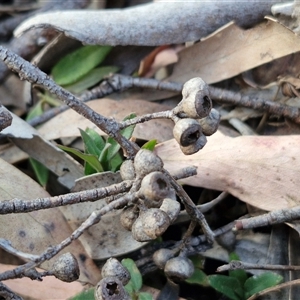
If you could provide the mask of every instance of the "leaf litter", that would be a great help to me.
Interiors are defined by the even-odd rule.
[[[168,79],[183,83],[192,77],[201,76],[209,83],[223,82],[235,76],[235,81],[241,83],[243,88],[252,81],[251,77],[255,70],[266,68],[266,63],[276,62],[278,58],[288,57],[299,51],[299,37],[286,27],[271,18],[256,26],[246,30],[239,27],[243,22],[240,17],[234,18],[235,13],[242,14],[233,10],[230,20],[236,19],[238,25],[226,22],[222,14],[219,22],[216,16],[208,30],[205,26],[197,31],[189,30],[188,34],[183,30],[177,33],[176,38],[165,30],[170,24],[164,24],[163,33],[154,36],[142,30],[148,27],[141,25],[143,20],[134,20],[134,23],[122,23],[122,35],[119,34],[120,24],[112,22],[115,35],[99,34],[99,28],[105,30],[110,23],[100,18],[98,12],[81,11],[73,12],[55,13],[37,16],[21,25],[16,31],[17,35],[33,27],[45,27],[51,25],[59,31],[88,44],[125,45],[151,45],[155,46],[193,41],[203,38],[201,42],[188,47],[180,52],[178,63],[174,57],[169,63],[174,63],[173,72]],[[172,138],[172,124],[162,121],[154,121],[138,126],[134,134],[138,139],[149,140],[155,138],[160,142],[155,151],[162,157],[166,167],[171,173],[190,164],[199,167],[197,176],[183,180],[182,183],[204,188],[229,192],[239,199],[260,209],[269,211],[299,205],[300,199],[297,190],[299,183],[299,164],[297,154],[300,140],[293,130],[282,129],[282,133],[288,133],[293,135],[269,136],[240,136],[235,138],[223,135],[219,132],[208,138],[208,143],[199,153],[191,156],[183,156]],[[38,231],[28,231],[35,250],[43,251],[49,244],[60,242],[63,234],[70,235],[70,226],[73,230],[95,207],[91,206],[89,211],[84,211],[75,207],[63,207],[64,218],[57,208],[50,219],[40,212],[27,214],[19,218],[4,215],[3,221],[9,223],[16,222],[16,228],[33,228]],[[44,151],[48,140],[79,136],[78,127],[84,129],[92,124],[70,110],[54,118],[39,129],[40,136],[19,125],[16,130],[19,135],[23,129],[25,137],[17,137],[20,148],[32,148],[31,154]],[[140,114],[168,109],[168,107],[144,101],[126,100],[117,102],[110,99],[102,99],[90,102],[91,106],[103,114],[120,120],[129,113],[134,112]],[[25,196],[30,199],[47,195],[45,191],[3,162],[3,175],[10,171],[12,177],[3,183],[6,199]],[[251,257],[251,253],[240,250],[239,254],[244,260],[262,258],[268,246],[268,257],[277,249],[273,240],[276,235],[281,236],[278,230],[273,236],[256,234],[240,237],[243,249],[261,246],[260,253]],[[108,244],[105,249],[108,254],[102,254],[99,248],[96,254],[91,249],[96,247],[95,240],[99,241],[103,233],[100,229],[97,236],[71,245],[77,248],[77,252],[84,251],[85,255],[95,258],[107,257],[114,246]],[[283,245],[291,249],[290,254],[277,252],[282,264],[287,260],[292,264],[298,264],[294,252],[297,247],[295,233],[287,233],[290,239]],[[33,246],[22,243],[22,238],[14,231],[3,230],[1,236],[9,238],[16,248],[29,252]],[[247,122],[259,117],[262,113],[237,109],[227,114],[227,119],[237,118]],[[298,90],[298,76],[297,72],[291,77],[271,78],[278,85],[287,82],[294,85]],[[52,220],[55,226],[63,228],[60,233],[45,231],[43,224]],[[194,7],[187,27],[193,28],[193,22],[202,23]],[[125,249],[132,251],[139,247],[125,245],[111,255],[126,254]],[[10,179],[20,181],[19,192],[11,191]],[[133,40],[131,31],[124,30],[124,26],[131,28],[138,28],[139,32]],[[260,7],[260,12],[255,11],[254,16],[260,18],[266,14],[265,7]],[[213,247],[211,257],[227,261],[226,255],[213,253]],[[143,91],[146,99],[156,97],[155,93]],[[84,18],[84,22],[79,21],[70,27],[70,20]],[[130,98],[140,98],[141,92],[132,92]],[[35,144],[37,138],[43,141],[35,150],[31,145]],[[159,22],[154,20],[154,31],[159,32]],[[152,14],[158,19],[171,20],[165,16]],[[256,73],[259,82],[264,75],[262,71]],[[285,74],[286,65],[281,65],[280,74]],[[297,99],[290,102],[292,106],[298,106]],[[298,223],[290,225],[300,232]],[[271,263],[278,264],[279,258],[275,257]],[[79,177],[79,173],[72,177],[72,183]],[[147,11],[146,6],[133,9]],[[127,13],[130,9],[115,12],[122,14]],[[36,232],[38,232],[43,243],[37,240]],[[81,27],[87,22],[91,22],[91,26]],[[181,15],[183,10],[188,13],[188,8],[179,10]],[[164,62],[158,62],[159,66],[165,67]],[[94,26],[100,22],[104,22],[104,29],[102,25]],[[146,68],[153,72],[151,64]],[[153,71],[158,67],[153,62]],[[28,147],[25,139],[31,140]],[[96,270],[92,278],[98,277]],[[111,12],[107,10],[108,20]],[[71,222],[66,223],[64,216]],[[120,240],[129,238],[125,235]],[[153,8],[154,3],[147,6]],[[18,105],[24,109],[24,104]],[[165,13],[161,5],[160,10]],[[149,21],[147,15],[144,20]],[[202,12],[201,18],[206,15]]]

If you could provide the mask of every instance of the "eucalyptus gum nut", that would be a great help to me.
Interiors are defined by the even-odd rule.
[[[180,256],[169,259],[167,262],[164,269],[165,275],[173,281],[182,281],[187,279],[193,275],[194,271],[194,266],[191,260],[186,257],[185,257]]]
[[[212,108],[212,109],[207,117],[198,120],[199,123],[202,128],[202,131],[204,135],[209,136],[213,134],[217,131],[220,121],[221,116],[220,115],[220,114],[216,109]]]
[[[160,205],[160,210],[164,211],[169,217],[170,218],[170,222],[173,223],[177,218],[180,212],[181,207],[179,202],[178,201],[171,198],[165,198],[163,201],[161,207]]]
[[[72,282],[78,279],[80,274],[78,263],[75,257],[70,253],[66,253],[62,255],[61,255],[54,263],[52,267],[52,272],[55,277],[65,282]]]
[[[109,258],[103,266],[101,272],[101,274],[103,278],[108,277],[116,277],[121,281],[123,285],[125,285],[130,281],[131,277],[129,272],[117,259],[113,258]]]
[[[160,269],[164,269],[165,265],[166,265],[167,261],[174,257],[174,251],[169,249],[162,248],[162,249],[157,250],[153,255],[153,261],[158,268]]]
[[[128,206],[123,209],[120,216],[120,221],[122,226],[129,231],[131,231],[133,224],[136,220],[138,218],[139,214],[135,206]]]
[[[207,142],[206,136],[202,134],[198,140],[197,139],[196,143],[189,146],[185,147],[180,146],[181,151],[186,155],[191,155],[198,152],[200,150],[204,147]]]
[[[160,171],[163,167],[163,163],[161,159],[156,154],[149,150],[144,149],[140,149],[136,155],[134,159],[134,167],[137,175],[141,177],[143,177],[148,174],[155,171]]]
[[[125,180],[134,180],[135,176],[135,171],[134,167],[133,162],[132,160],[125,160],[122,164],[120,168],[120,174],[122,179]]]
[[[121,281],[116,277],[106,277],[99,281],[95,288],[94,295],[95,299],[98,300],[129,300],[131,299],[127,292],[126,291]]]
[[[182,110],[188,117],[193,118],[202,118],[206,117],[210,113],[212,106],[212,102],[210,98],[208,85],[200,78],[196,77],[186,82],[183,87],[182,93],[183,97],[182,101],[178,105],[180,110]]]
[[[163,211],[157,208],[150,208],[141,215],[140,217],[142,221],[143,230],[146,235],[153,239],[157,239],[156,238],[161,236],[167,229],[170,226],[171,222],[169,216]]]
[[[139,217],[134,223],[131,230],[133,238],[137,241],[140,242],[145,242],[153,240],[153,238],[149,237],[144,231],[143,221],[141,217]]]
[[[173,133],[174,137],[179,144],[180,146],[185,147],[195,144],[197,140],[198,140],[202,133],[202,130],[200,125],[198,121],[194,119],[186,118],[185,119],[181,119],[177,121],[173,129]]]
[[[156,171],[151,173],[147,175],[142,179],[141,186],[139,192],[140,196],[149,200],[153,204],[157,207],[161,206],[162,201],[169,193],[169,187],[167,179],[165,175],[161,172]],[[147,201],[144,202],[148,208]]]

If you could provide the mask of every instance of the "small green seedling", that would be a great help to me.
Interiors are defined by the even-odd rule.
[[[153,300],[153,299],[152,295],[146,292],[141,292],[140,290],[142,287],[142,277],[140,272],[132,259],[127,258],[122,260],[122,265],[126,268],[127,268],[130,274],[131,278],[129,282],[125,287],[126,290],[130,296],[132,300]]]
[[[243,270],[237,270],[229,271],[229,276],[223,275],[210,275],[208,276],[202,271],[203,267],[203,258],[200,256],[196,256],[191,258],[195,267],[194,274],[185,282],[192,284],[198,284],[204,286],[210,286],[227,297],[232,300],[245,300],[257,293],[263,290],[278,284],[284,279],[279,275],[272,272],[266,272],[260,275],[248,277],[247,273]],[[239,260],[238,254],[232,253],[230,255],[230,260]]]
[[[87,290],[81,292],[75,296],[69,299],[70,300],[95,300],[94,293],[95,288],[91,288]]]
[[[84,161],[84,175],[90,175],[96,173],[108,171],[114,172],[118,171],[123,161],[121,154],[119,152],[120,146],[113,138],[109,137],[105,139],[94,130],[89,128],[84,131],[79,128],[84,145],[84,153],[78,150],[70,147],[59,145],[58,147],[65,151],[71,153]],[[131,138],[135,126],[133,125],[128,127],[121,130],[121,134],[128,139]],[[135,114],[131,114],[125,118],[124,121],[130,119],[137,117]]]
[[[141,148],[144,149],[152,151],[154,151],[154,149],[157,143],[157,140],[155,139],[153,140],[151,140],[145,143]]]
[[[278,284],[283,280],[282,276],[272,272],[266,272],[260,275],[251,276],[249,278],[244,270],[234,270],[229,272],[229,276],[221,275],[212,275],[208,276],[209,283],[214,289],[223,294],[230,299],[235,300],[243,300],[247,299],[253,295],[265,289],[269,288]],[[234,252],[230,256],[230,260],[239,260],[239,258]]]

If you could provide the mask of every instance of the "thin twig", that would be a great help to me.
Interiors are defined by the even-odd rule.
[[[237,92],[234,92],[210,86],[209,89],[211,98],[219,102],[229,104],[238,105],[251,108],[286,117],[292,120],[297,123],[300,123],[300,109],[296,107],[286,106],[288,105],[281,104],[268,100],[257,97],[247,96]],[[121,75],[116,74],[112,76],[111,81],[116,78],[115,82],[118,82],[113,86],[117,90],[123,90],[134,87],[151,88],[162,90],[172,91],[179,94],[182,90],[183,85],[179,83],[173,82],[162,82],[155,79],[143,78],[133,78],[129,76]]]
[[[222,192],[219,196],[207,203],[199,205],[197,205],[197,208],[203,213],[205,213],[211,209],[216,205],[225,199],[228,195],[228,193],[226,192]],[[189,216],[187,212],[185,210],[180,212],[175,222],[178,223],[184,222],[189,220]]]
[[[250,263],[234,260],[233,260],[228,263],[229,264],[223,265],[217,268],[217,272],[221,272],[235,270],[240,269],[247,270],[251,269],[270,270],[279,270],[294,271],[298,271],[300,270],[300,266],[288,265],[278,265],[264,264],[266,265]]]
[[[287,222],[295,220],[300,219],[300,206],[278,210],[273,211],[262,215],[245,219],[240,219],[235,222],[235,227],[234,225],[233,230],[238,230],[249,229],[276,224]]]
[[[212,244],[214,240],[214,234],[201,211],[199,210],[184,190],[181,185],[179,185],[176,181],[170,174],[167,170],[164,169],[163,172],[167,177],[169,181],[175,190],[179,198],[180,198],[184,205],[187,212],[193,221],[195,221],[199,223],[204,233],[207,237],[207,241]]]
[[[110,118],[107,118],[96,112],[71,93],[58,85],[46,74],[16,54],[5,48],[0,45],[0,59],[13,71],[18,73],[21,79],[25,80],[42,87],[51,93],[56,95],[59,99],[65,102],[68,106],[87,119],[91,121],[103,131],[107,134],[115,139],[125,151],[125,152],[129,157],[133,157],[138,150],[138,146],[122,136],[120,132],[119,123]]]
[[[32,200],[13,199],[4,201],[0,201],[0,214],[21,213],[56,207],[79,203],[90,201],[90,202],[95,201],[114,195],[121,193],[126,192],[130,189],[132,185],[132,181],[123,181],[123,182],[106,187],[93,189],[56,196],[53,197],[39,198]]]
[[[233,222],[226,224],[226,225],[219,228],[213,231],[215,237],[217,237],[224,234],[225,233],[231,230],[234,224],[234,222]],[[205,235],[198,235],[200,236],[193,237],[189,240],[189,244],[193,247],[195,247],[207,241],[207,239]]]
[[[16,268],[12,270],[6,271],[0,274],[0,281],[11,279],[21,276],[29,270],[38,266],[45,261],[50,259],[56,255],[63,249],[69,245],[75,240],[79,238],[83,233],[87,229],[100,221],[102,216],[113,210],[123,206],[127,204],[131,200],[131,196],[132,195],[128,194],[123,197],[107,205],[101,209],[93,212],[73,233],[59,244],[55,246],[50,247],[36,259]]]
[[[28,254],[30,253],[25,253],[16,249],[12,246],[10,241],[2,238],[0,238],[0,248],[4,249],[5,251],[14,255],[22,259],[27,260],[34,260],[38,258],[39,257],[38,255]]]

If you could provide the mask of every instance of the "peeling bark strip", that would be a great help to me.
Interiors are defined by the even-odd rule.
[[[91,11],[70,11],[42,14],[25,21],[14,33],[18,36],[31,28],[42,27],[40,28],[52,27],[68,36],[87,44],[116,45],[147,45],[151,46],[182,43],[189,41],[196,41],[216,30],[230,21],[235,20],[239,26],[250,26],[259,21],[266,15],[271,13],[271,6],[275,3],[282,2],[277,0],[259,1],[243,1],[235,0],[231,1],[223,0],[219,1],[168,2],[164,1],[123,9]]]

